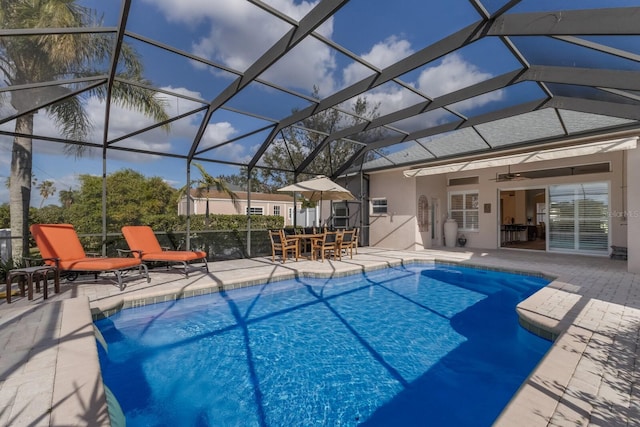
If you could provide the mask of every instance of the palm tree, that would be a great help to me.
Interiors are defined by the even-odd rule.
[[[73,204],[75,196],[75,192],[73,190],[69,189],[70,190],[61,190],[59,193],[59,199],[61,203],[64,208],[68,208]]]
[[[205,226],[209,227],[209,218],[210,214],[209,209],[209,194],[212,189],[227,194],[230,198],[235,208],[239,209],[239,200],[236,194],[230,189],[228,185],[223,179],[214,177],[207,172],[202,165],[194,162],[193,165],[197,167],[201,175],[201,178],[197,180],[193,180],[189,185],[182,187],[179,191],[179,200],[186,195],[187,197],[187,203],[189,203],[189,189],[195,184],[195,190],[194,194],[198,197],[202,197],[204,195],[206,197],[205,218]]]
[[[15,123],[16,135],[13,140],[11,167],[10,196],[11,234],[23,238],[12,241],[13,256],[25,256],[28,250],[28,217],[31,193],[32,155],[32,140],[34,117],[33,108],[53,99],[64,99],[59,102],[45,107],[44,111],[52,117],[65,137],[78,141],[87,135],[91,125],[82,99],[75,96],[63,97],[79,89],[80,85],[66,83],[65,85],[33,87],[8,92],[11,105],[18,113]],[[111,38],[98,34],[69,32],[62,34],[41,34],[30,36],[0,37],[0,73],[8,87],[53,82],[57,80],[88,77],[105,74],[102,64],[108,63],[113,50]],[[65,28],[88,27],[96,25],[101,21],[94,10],[76,4],[74,0],[46,0],[30,1],[0,0],[0,28],[9,29],[34,28]],[[122,105],[142,111],[159,122],[167,119],[164,102],[155,96],[155,92],[141,87],[123,84],[115,80],[110,96]],[[123,45],[117,74],[131,81],[147,83],[142,77],[142,66],[135,52],[130,47]],[[109,90],[104,84],[86,92],[85,96],[93,95],[105,100]],[[69,153],[82,154],[81,146],[65,150]]]
[[[42,206],[46,199],[50,196],[54,195],[56,191],[56,188],[53,182],[48,180],[44,180],[37,188],[39,189],[40,194],[42,197],[42,199],[39,207],[42,208]]]

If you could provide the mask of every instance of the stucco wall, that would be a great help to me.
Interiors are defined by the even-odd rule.
[[[388,216],[371,217],[371,246],[376,246],[400,249],[418,249],[427,246],[417,229],[416,213],[417,199],[423,193],[430,199],[438,199],[440,204],[440,223],[434,225],[442,235],[442,224],[448,213],[448,191],[479,190],[479,231],[463,232],[467,238],[467,247],[480,248],[499,248],[499,230],[503,219],[499,217],[500,191],[509,190],[545,188],[551,184],[605,181],[610,182],[611,238],[611,245],[627,246],[627,228],[626,217],[614,213],[624,211],[627,204],[623,190],[624,184],[623,178],[626,152],[620,151],[612,153],[584,156],[512,166],[510,171],[544,169],[593,163],[610,162],[612,172],[583,175],[495,182],[497,173],[507,173],[507,167],[485,169],[413,178],[405,178],[400,170],[375,173],[371,175],[371,197],[387,197],[389,209]],[[478,184],[462,185],[447,187],[448,179],[477,176],[479,180]],[[629,167],[629,182],[640,182],[640,176],[635,175],[631,178],[632,173],[640,174]],[[526,221],[527,213],[523,212],[517,219],[520,223]],[[636,165],[640,164],[637,148],[633,154],[636,159]],[[636,208],[640,213],[640,204]]]
[[[405,179],[401,171],[393,171],[388,173],[372,175],[370,179],[370,198],[387,198],[388,213],[384,215],[370,215],[370,246],[374,246],[394,249],[415,250],[421,247],[422,243],[417,230],[416,215],[416,179]]]
[[[627,152],[626,183],[626,190],[628,203],[626,207],[627,233],[628,244],[623,245],[628,247],[628,271],[636,273],[640,273],[640,147]]]

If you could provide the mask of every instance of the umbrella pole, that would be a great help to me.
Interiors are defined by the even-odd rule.
[[[297,227],[297,208],[296,197],[296,193],[294,190],[293,195],[293,205],[294,203],[293,210],[293,221],[294,231]],[[294,182],[296,182],[298,177],[298,176],[294,174]]]
[[[319,226],[320,228],[324,228],[322,222],[322,190],[320,193],[320,211],[319,215],[320,219],[319,222]]]

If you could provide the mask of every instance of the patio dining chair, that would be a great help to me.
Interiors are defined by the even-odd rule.
[[[327,254],[333,255],[334,260],[336,259],[341,260],[340,239],[338,232],[334,231],[325,231],[321,237],[312,239],[312,259],[316,260],[316,251],[323,262]]]
[[[356,254],[358,254],[359,231],[359,227],[354,227],[353,229],[354,233],[352,242],[351,243],[352,247]]]
[[[357,246],[356,229],[352,229],[350,230],[346,230],[342,232],[340,240],[340,252],[348,253],[351,259],[353,258],[353,251],[355,247],[357,254]]]
[[[131,252],[135,258],[139,258],[143,262],[164,262],[168,265],[179,265],[187,278],[193,261],[199,261],[203,263],[202,267],[207,273],[209,272],[206,252],[197,250],[190,251],[182,250],[170,250],[161,246],[152,228],[148,226],[124,226],[121,230],[124,237],[130,249],[128,252]]]
[[[116,282],[122,292],[124,287],[122,276],[125,272],[135,269],[150,282],[147,268],[138,258],[124,257],[95,257],[87,255],[72,224],[33,224],[30,229],[42,257],[42,261],[47,265],[54,266],[58,269],[59,273],[94,273],[97,277],[98,273],[113,273],[116,277]]]
[[[299,243],[297,239],[293,238],[287,238],[283,230],[268,230],[272,248],[272,261],[275,262],[276,253],[280,253],[282,262],[286,262],[289,253],[290,251],[298,262],[299,257]]]

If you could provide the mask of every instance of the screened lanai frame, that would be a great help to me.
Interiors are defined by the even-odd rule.
[[[249,9],[278,31],[257,35],[263,42],[244,56],[244,63],[234,66],[220,56],[199,54],[192,39],[177,37],[168,27],[139,32],[138,24],[153,7],[141,0],[122,0],[117,14],[106,16],[107,26],[76,28],[0,28],[0,38],[36,37],[51,34],[93,34],[111,39],[113,52],[101,75],[79,78],[68,76],[52,81],[33,81],[13,86],[0,83],[0,95],[18,91],[35,91],[41,100],[20,110],[0,109],[0,135],[17,136],[11,125],[19,116],[31,114],[65,99],[82,96],[95,87],[104,86],[109,96],[113,83],[145,87],[180,103],[182,109],[161,123],[146,123],[126,133],[115,134],[118,118],[111,115],[112,105],[104,104],[104,127],[99,139],[73,141],[56,134],[30,134],[35,141],[80,145],[103,150],[104,165],[111,150],[184,159],[186,182],[190,182],[191,162],[245,167],[248,173],[267,166],[262,160],[275,143],[288,144],[283,132],[292,128],[315,136],[317,144],[280,171],[292,173],[297,181],[322,172],[334,179],[344,175],[391,168],[424,166],[494,155],[513,150],[534,150],[561,142],[574,145],[595,137],[637,135],[640,127],[640,8],[625,0],[576,1],[571,9],[559,9],[570,5],[552,1],[456,0],[447,5],[451,13],[435,12],[435,6],[421,3],[418,10],[402,10],[401,4],[339,0],[321,0],[299,17],[289,9],[278,10],[272,1],[247,0],[219,2]],[[180,72],[193,73],[191,92],[174,90],[170,80],[148,84],[124,80],[117,75],[123,42],[181,64]],[[358,76],[316,94],[276,75],[288,71],[289,60],[308,48],[327,52],[340,70]],[[370,48],[381,42],[377,25],[352,20],[373,10],[376,16],[387,16],[389,26],[408,33],[407,39],[416,40],[414,47],[392,61],[372,63],[372,56],[354,51],[365,52],[343,31],[328,32],[327,27],[359,26],[360,38],[367,38]],[[196,122],[189,142],[162,153],[134,145],[135,137],[186,119]],[[480,71],[475,78],[447,89],[417,83],[444,63],[462,58]],[[323,150],[331,152],[332,143],[349,145],[351,154],[339,164],[332,164],[329,170],[321,170],[313,162]],[[336,109],[345,119],[330,132],[308,127],[304,122],[318,114]],[[211,143],[211,125],[224,121],[248,124],[240,132]],[[372,117],[357,116],[350,108],[360,96],[380,101],[379,115]],[[220,154],[222,146],[242,145],[253,150],[242,161]],[[452,20],[446,30],[429,30],[433,20]],[[402,94],[400,104],[386,103],[389,94]],[[421,18],[424,26],[409,25]],[[500,54],[502,61],[491,60]]]

